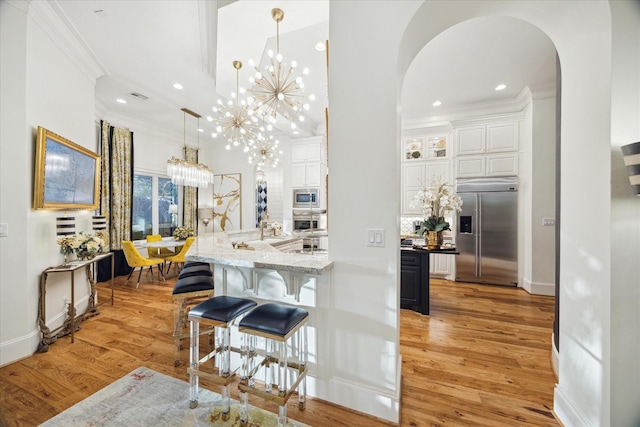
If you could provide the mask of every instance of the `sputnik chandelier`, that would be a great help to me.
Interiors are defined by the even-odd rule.
[[[274,139],[273,135],[267,135],[267,131],[272,129],[272,125],[267,125],[265,126],[263,117],[263,124],[260,128],[257,138],[253,146],[251,147],[248,162],[256,165],[257,169],[261,169],[266,166],[271,167],[278,167],[279,155],[283,153],[278,147],[280,141]]]
[[[219,116],[213,119],[217,122],[216,132],[211,135],[216,138],[220,135],[227,140],[225,147],[228,151],[233,147],[243,146],[243,151],[248,152],[254,144],[258,130],[258,120],[254,114],[254,110],[248,106],[247,102],[239,99],[238,73],[242,66],[242,62],[238,61],[233,61],[233,65],[236,70],[236,93],[232,95],[233,100],[226,103],[219,99],[217,102],[218,106],[212,109]]]
[[[167,162],[167,173],[173,184],[186,186],[207,188],[210,183],[213,183],[214,173],[210,168],[203,164],[177,158],[173,156]],[[187,113],[197,118],[199,122],[200,115],[186,108],[182,108],[183,114],[183,134],[185,154],[186,156],[186,115]],[[199,150],[199,132],[198,134],[198,152]]]
[[[275,7],[271,12],[272,17],[276,22],[277,35],[276,40],[276,53],[269,49],[270,64],[265,69],[264,74],[251,60],[248,64],[256,69],[256,75],[250,79],[253,87],[248,91],[253,95],[253,99],[248,99],[249,105],[253,104],[255,109],[268,114],[270,123],[275,123],[278,113],[289,121],[294,130],[297,126],[296,122],[304,122],[303,112],[309,109],[309,104],[305,103],[306,99],[315,100],[314,95],[305,96],[304,91],[304,85],[302,76],[309,73],[308,67],[304,69],[300,75],[294,76],[297,65],[296,61],[291,61],[290,67],[283,61],[283,57],[280,52],[279,23],[284,19],[284,11]]]

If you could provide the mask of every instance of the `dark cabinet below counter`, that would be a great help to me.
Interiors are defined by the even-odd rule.
[[[407,248],[401,248],[401,280],[400,303],[400,308],[410,309],[426,315],[429,315],[429,271],[430,269],[429,262],[430,253],[456,255],[460,253],[455,250],[440,250],[430,251],[421,249]]]
[[[429,314],[429,252],[425,251],[409,249],[401,249],[401,282],[400,307],[417,311],[423,314]]]

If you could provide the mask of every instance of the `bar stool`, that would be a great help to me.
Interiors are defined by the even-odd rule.
[[[306,399],[306,377],[308,369],[307,364],[308,357],[306,325],[309,317],[308,311],[297,307],[273,303],[266,303],[255,308],[240,321],[238,328],[242,335],[243,340],[241,353],[245,359],[239,385],[241,406],[240,421],[245,425],[248,420],[248,393],[277,403],[279,407],[278,418],[278,426],[287,426],[287,411],[286,404],[294,390],[298,389],[298,408],[304,411]],[[265,355],[258,366],[254,366],[255,351],[250,351],[253,346],[255,337],[265,337]],[[265,370],[265,391],[256,389],[254,379],[263,366]],[[278,389],[277,395],[271,394],[271,388],[273,379],[272,364],[278,365],[277,385]],[[289,360],[289,346],[293,357],[295,355],[295,340],[288,341],[297,336],[297,360]],[[295,376],[295,381],[289,386],[289,376]],[[277,357],[272,354],[274,343],[277,348]]]
[[[187,326],[188,324],[188,313],[190,308],[214,296],[214,286],[213,275],[210,265],[206,263],[192,262],[185,264],[173,289],[172,296],[174,303],[174,329],[173,333],[174,345],[174,366],[179,366],[180,362],[180,351],[182,348],[182,340],[190,336]],[[213,334],[213,326],[200,331],[200,334]]]
[[[227,296],[217,296],[199,304],[190,310],[188,317],[190,321],[190,367],[188,371],[190,379],[190,409],[198,406],[198,380],[200,376],[221,386],[222,392],[222,420],[228,420],[230,413],[230,400],[229,385],[233,380],[239,367],[231,370],[231,352],[240,350],[231,346],[230,329],[234,321],[238,320],[246,313],[258,304],[254,301],[249,299]],[[199,352],[200,323],[214,327],[217,341],[213,350],[201,359]],[[205,363],[212,358],[212,371],[204,371],[200,365]]]

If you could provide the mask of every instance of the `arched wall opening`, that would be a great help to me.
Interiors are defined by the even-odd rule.
[[[560,376],[555,395],[555,409],[562,419],[580,421],[595,425],[609,418],[610,404],[606,397],[609,372],[607,325],[609,320],[609,293],[610,271],[608,242],[602,254],[584,236],[579,227],[589,227],[583,212],[594,212],[589,205],[590,196],[587,191],[580,191],[586,186],[605,200],[609,199],[609,144],[610,125],[608,109],[610,47],[606,37],[599,39],[594,36],[599,30],[610,34],[610,12],[607,4],[590,5],[581,11],[585,15],[578,16],[563,5],[543,6],[535,10],[528,5],[493,2],[467,2],[463,5],[458,2],[426,2],[418,10],[407,27],[400,45],[398,68],[400,94],[403,78],[413,59],[428,42],[448,28],[478,16],[507,16],[523,20],[537,27],[548,36],[557,47],[559,60],[563,73],[561,115],[562,119],[561,136],[563,143],[559,166],[561,217],[557,219],[565,226],[561,232],[559,241],[561,266],[559,272],[561,305],[560,312],[564,321],[559,332],[566,344],[560,359]],[[588,15],[596,23],[589,31],[577,29]],[[596,166],[599,170],[591,174],[576,173],[576,162],[581,163],[590,171]],[[594,120],[599,116],[602,121],[596,126],[584,126],[584,117]],[[607,223],[609,212],[605,209],[597,209]],[[596,92],[584,103],[584,90]],[[590,77],[578,70],[592,66]],[[597,231],[598,237],[607,241],[607,232]],[[586,331],[597,331],[595,340]],[[580,37],[571,37],[572,30],[580,33]],[[586,388],[598,391],[594,393],[585,392]],[[592,374],[583,375],[586,370]]]

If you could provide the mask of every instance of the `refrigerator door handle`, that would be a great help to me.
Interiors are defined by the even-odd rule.
[[[482,229],[478,227],[477,236],[475,241],[476,245],[476,277],[481,277],[482,273],[482,251],[481,249]],[[476,209],[477,224],[482,224],[482,199],[481,194],[477,194]]]

